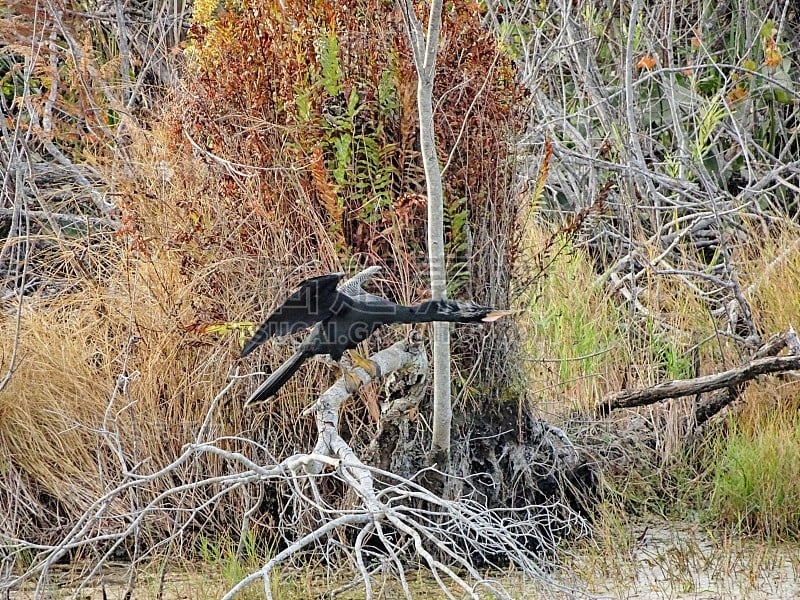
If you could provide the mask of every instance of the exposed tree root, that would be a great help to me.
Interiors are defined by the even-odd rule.
[[[260,579],[267,597],[272,599],[275,568],[316,559],[337,565],[339,572],[353,573],[345,588],[362,590],[365,598],[375,598],[377,582],[395,581],[410,599],[409,571],[421,566],[431,572],[443,594],[451,598],[489,593],[502,599],[515,596],[491,575],[512,564],[517,573],[539,584],[564,588],[554,579],[552,559],[558,542],[567,535],[584,535],[588,528],[583,518],[559,501],[488,509],[482,493],[469,493],[473,486],[469,478],[437,475],[456,482],[462,493],[453,500],[433,493],[420,482],[428,470],[406,477],[366,465],[338,432],[339,407],[349,394],[343,381],[336,382],[309,410],[315,412],[319,437],[313,452],[294,454],[280,461],[272,458],[266,448],[244,438],[205,439],[216,408],[235,382],[235,377],[214,402],[196,437],[173,462],[150,474],[140,474],[141,464],[126,468],[123,479],[93,503],[56,545],[31,544],[22,539],[4,539],[6,573],[22,554],[33,556],[25,573],[7,578],[0,588],[13,590],[27,580],[37,579],[36,594],[45,594],[54,565],[86,549],[97,557],[74,593],[79,594],[121,554],[133,551],[129,589],[133,590],[137,566],[180,544],[183,536],[197,527],[218,504],[233,502],[241,495],[252,499],[271,489],[285,490],[286,502],[274,526],[281,548],[256,571],[247,575],[226,593],[228,599]],[[401,342],[371,357],[385,374],[425,368],[424,352],[414,343]],[[161,493],[149,494],[155,481],[195,467],[199,474],[205,461],[223,461],[227,474],[170,486]],[[173,522],[169,536],[149,544],[141,544],[139,537],[145,523],[155,520]],[[129,463],[113,433],[100,432],[107,445],[123,464]],[[256,501],[239,529],[244,537],[262,502]],[[244,454],[269,457],[264,465]],[[241,452],[225,449],[232,441],[242,448]],[[562,444],[566,436],[560,430],[553,433]],[[362,380],[370,378],[364,371],[355,371]],[[387,415],[399,407],[396,399]]]

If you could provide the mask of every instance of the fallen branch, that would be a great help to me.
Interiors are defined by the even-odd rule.
[[[303,412],[303,417],[315,412],[318,431],[318,440],[313,452],[342,459],[351,458],[342,453],[350,450],[346,443],[343,447],[338,432],[339,413],[342,404],[355,390],[348,388],[348,381],[341,376],[328,390],[323,393],[315,403]],[[402,340],[388,348],[371,356],[370,360],[377,366],[379,376],[385,376],[404,369],[412,370],[421,378],[426,378],[428,365],[427,357],[421,343]],[[372,380],[371,375],[362,368],[356,368],[350,373],[359,379],[360,385],[366,384]],[[312,466],[308,472],[320,472]]]
[[[770,356],[755,359],[748,363],[724,372],[685,380],[674,380],[643,389],[623,390],[607,395],[596,409],[600,415],[606,415],[612,410],[622,408],[630,408],[652,404],[661,400],[699,394],[740,385],[761,375],[785,372],[800,369],[800,355]],[[774,338],[765,345],[772,351],[779,346],[780,339]],[[784,337],[783,347],[788,339],[788,332]]]
[[[242,453],[221,449],[215,442],[189,444],[173,462],[149,475],[128,472],[126,479],[97,499],[57,545],[33,545],[19,539],[3,539],[9,555],[28,553],[33,557],[25,572],[0,583],[0,590],[15,590],[27,579],[38,578],[35,595],[44,595],[57,560],[84,547],[100,551],[90,573],[84,575],[74,594],[86,589],[146,520],[168,518],[176,501],[188,491],[213,490],[211,497],[192,508],[184,506],[185,518],[172,534],[146,550],[128,567],[132,570],[171,544],[179,544],[187,529],[210,507],[244,487],[261,488],[272,483],[290,488],[295,514],[284,514],[277,526],[287,546],[228,590],[223,598],[232,598],[253,582],[262,580],[266,597],[272,598],[274,570],[311,549],[339,565],[355,565],[351,587],[360,587],[366,599],[376,597],[375,583],[396,579],[408,598],[407,570],[420,563],[432,571],[446,597],[453,597],[448,588],[457,586],[460,597],[478,598],[479,590],[500,598],[514,598],[515,594],[481,571],[500,572],[508,561],[523,577],[564,590],[553,578],[553,565],[548,563],[556,540],[569,535],[584,535],[588,529],[582,518],[559,503],[533,505],[520,508],[492,509],[469,497],[451,501],[437,496],[415,481],[363,464],[336,432],[326,429],[335,439],[329,450],[347,458],[338,460],[317,453],[296,454],[269,465],[259,465]],[[174,486],[142,502],[139,507],[112,520],[107,509],[132,493],[143,499],[158,478],[172,478],[180,467],[202,459],[205,454],[229,464],[228,474]],[[355,504],[340,508],[325,498],[322,490],[339,486],[356,491]],[[262,454],[264,449],[239,437],[238,441]],[[323,465],[324,472],[316,475],[307,472],[313,465]],[[321,486],[322,479],[334,481],[337,485]],[[379,545],[365,543],[371,538],[379,541]],[[483,568],[474,565],[477,558]],[[532,536],[539,544],[531,545]]]

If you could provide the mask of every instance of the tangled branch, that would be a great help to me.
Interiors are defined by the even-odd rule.
[[[89,548],[99,557],[74,592],[84,590],[115,556],[129,548],[147,523],[160,520],[171,522],[171,533],[133,557],[129,588],[133,589],[135,568],[159,551],[180,543],[181,536],[201,521],[205,512],[230,496],[251,491],[250,497],[262,497],[266,489],[286,490],[287,501],[275,526],[283,549],[267,559],[261,568],[245,576],[224,595],[227,600],[260,579],[267,597],[272,599],[274,574],[279,566],[312,560],[316,556],[351,569],[351,580],[343,587],[363,589],[366,598],[374,598],[376,581],[395,580],[409,599],[408,569],[423,567],[431,572],[443,594],[454,599],[453,588],[475,599],[482,590],[504,599],[514,597],[500,582],[484,574],[513,565],[520,574],[538,582],[561,587],[550,574],[556,546],[567,535],[584,535],[588,527],[582,518],[559,501],[515,508],[488,508],[468,478],[457,478],[462,488],[469,491],[456,499],[445,499],[420,484],[426,470],[408,478],[365,464],[338,432],[338,409],[350,393],[340,379],[305,412],[315,414],[319,438],[313,451],[276,460],[265,447],[244,438],[228,437],[204,442],[214,412],[239,377],[234,377],[215,399],[193,443],[186,445],[179,457],[160,469],[144,474],[144,463],[124,468],[123,479],[94,501],[56,545],[32,544],[23,539],[3,539],[5,571],[24,553],[34,555],[25,572],[2,583],[2,589],[13,589],[36,577],[36,594],[45,592],[53,566],[65,557]],[[428,367],[417,343],[401,342],[371,357],[385,374]],[[196,478],[151,494],[157,480],[168,479],[207,461],[223,461],[226,475]],[[130,463],[116,432],[103,430],[101,437],[123,466]],[[257,502],[246,514],[240,528],[244,536],[249,529],[249,522],[258,507]],[[187,508],[186,498],[192,494],[201,499]],[[369,378],[364,371],[355,371],[363,381]],[[241,451],[225,449],[235,443]]]

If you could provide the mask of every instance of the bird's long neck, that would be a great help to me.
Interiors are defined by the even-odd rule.
[[[470,309],[475,305],[464,304],[451,300],[429,300],[414,306],[401,306],[402,311],[406,312],[403,316],[408,318],[400,322],[432,322],[437,321],[460,322],[480,321],[486,313],[482,312],[477,313]]]

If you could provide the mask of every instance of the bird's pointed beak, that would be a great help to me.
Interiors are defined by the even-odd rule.
[[[496,310],[487,314],[482,320],[482,322],[493,322],[505,316],[511,315],[515,311],[507,310]]]

